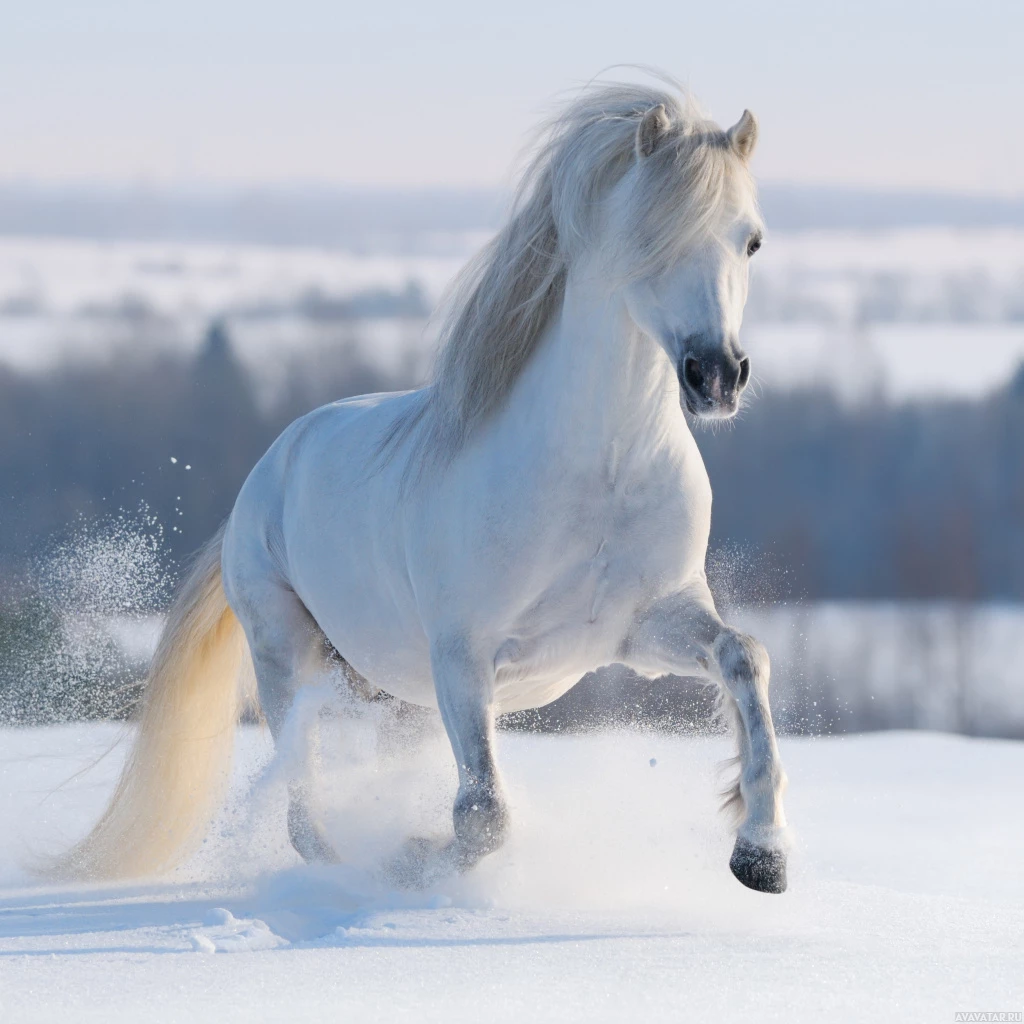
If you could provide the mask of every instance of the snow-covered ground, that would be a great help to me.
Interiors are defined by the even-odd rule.
[[[643,1021],[952,1021],[956,1011],[1017,1011],[1024,1008],[1024,821],[1019,812],[1024,744],[915,733],[783,741],[794,846],[788,894],[770,897],[745,890],[728,874],[729,835],[715,809],[716,763],[729,752],[724,739],[627,734],[539,737],[504,733],[498,741],[514,808],[514,839],[469,875],[418,894],[397,890],[381,879],[379,868],[404,835],[443,824],[453,781],[443,741],[432,731],[413,758],[398,758],[368,723],[346,726],[330,720],[321,799],[345,866],[313,869],[299,865],[284,840],[281,772],[267,763],[270,744],[256,729],[243,729],[232,797],[205,848],[173,878],[150,884],[98,887],[42,886],[23,867],[27,858],[79,833],[100,809],[118,765],[117,751],[85,775],[69,776],[106,749],[117,730],[104,724],[0,732],[0,1016],[6,1022],[123,1021]]]
[[[938,601],[827,601],[738,608],[729,617],[765,644],[771,656],[773,712],[783,728],[791,731],[836,732],[900,726],[999,736],[1024,737],[1024,604]]]
[[[420,319],[379,318],[342,323],[329,312],[353,297],[382,290],[399,296],[412,286],[420,306],[432,306],[464,261],[488,237],[482,232],[435,232],[407,237],[398,245],[344,249],[255,245],[0,237],[0,363],[39,372],[64,360],[102,359],[113,352],[161,347],[196,348],[212,317],[228,316],[236,345],[262,385],[279,378],[282,362],[304,350],[356,341],[365,358],[394,370],[411,354],[423,365],[435,337]],[[759,379],[776,387],[828,383],[853,399],[883,390],[895,399],[936,395],[977,396],[1005,382],[1024,356],[1024,230],[1011,228],[966,229],[918,228],[865,231],[773,232],[755,264],[744,339]]]

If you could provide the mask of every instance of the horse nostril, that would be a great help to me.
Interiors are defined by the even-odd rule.
[[[738,390],[742,390],[748,383],[750,375],[750,362],[749,357],[745,357],[740,360],[739,369]]]
[[[684,362],[684,378],[687,385],[697,392],[701,392],[704,385],[704,376],[700,368],[699,361],[691,356],[687,356]]]

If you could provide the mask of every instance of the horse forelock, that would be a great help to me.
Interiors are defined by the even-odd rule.
[[[668,268],[699,238],[714,230],[722,206],[737,189],[750,188],[748,172],[731,149],[727,134],[703,116],[688,93],[677,85],[601,84],[588,88],[543,127],[540,142],[517,187],[509,218],[488,245],[467,265],[448,295],[439,333],[440,347],[425,405],[416,416],[422,444],[443,458],[453,456],[469,436],[509,394],[552,317],[560,310],[570,267],[593,242],[604,201],[630,171],[636,169],[623,236],[616,248],[631,256],[623,262],[629,276],[644,277]],[[663,104],[668,126],[651,155],[638,167],[636,151],[637,131],[645,112]]]

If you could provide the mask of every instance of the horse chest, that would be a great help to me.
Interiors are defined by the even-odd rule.
[[[589,621],[595,621],[614,590],[625,591],[624,597],[634,590],[647,588],[666,575],[673,577],[682,564],[688,562],[693,551],[704,545],[704,503],[700,489],[678,474],[656,466],[642,472],[624,473],[613,462],[603,479],[587,479],[563,507],[561,517],[552,517],[549,541],[553,566],[558,565],[557,553],[565,552],[567,577],[582,576],[591,592]]]
[[[639,607],[655,593],[683,575],[701,541],[681,493],[669,487],[630,486],[588,492],[550,517],[546,526],[534,540],[530,571],[536,585],[511,624],[510,635],[498,660],[516,665],[522,674],[558,677],[610,660]]]

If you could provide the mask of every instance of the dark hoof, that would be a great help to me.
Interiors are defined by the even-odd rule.
[[[457,846],[458,869],[463,872],[470,870],[479,860],[498,849],[504,842],[508,829],[508,814],[505,805],[493,792],[472,790],[458,794],[454,810],[454,828]]]
[[[738,837],[730,861],[730,868],[735,877],[744,885],[756,891],[778,894],[784,892],[787,886],[785,853],[781,850],[759,847],[742,838]]]

